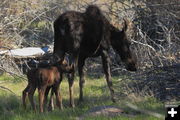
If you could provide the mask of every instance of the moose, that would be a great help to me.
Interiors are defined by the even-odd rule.
[[[119,55],[121,59],[125,64],[127,70],[132,71],[136,71],[137,69],[136,60],[133,54],[130,49],[130,45],[131,43],[127,36],[126,31],[128,27],[128,22],[124,19],[124,25],[121,31],[112,25],[102,13],[100,9],[95,5],[89,5],[83,13],[74,11],[69,11],[64,13],[57,18],[54,23],[54,49],[53,53],[55,61],[60,60],[64,58],[64,56],[68,55],[68,65],[72,67],[73,71],[71,72],[71,76],[69,81],[74,81],[74,76],[75,68],[78,67],[78,71],[80,79],[79,82],[80,91],[79,96],[79,102],[83,102],[83,89],[85,81],[84,76],[84,71],[83,67],[85,63],[86,58],[91,57],[96,57],[101,56],[102,60],[103,67],[107,83],[111,94],[111,98],[114,103],[115,101],[114,90],[112,84],[110,66],[110,58],[108,54],[108,51],[112,45],[112,47]]]
[[[49,110],[52,110],[53,105],[53,95],[55,92],[56,98],[56,102],[57,106],[61,109],[63,108],[62,102],[62,98],[59,90],[60,84],[62,80],[63,76],[63,72],[71,72],[72,68],[69,67],[66,60],[62,60],[56,63],[57,64],[47,66],[42,68],[37,68],[29,70],[27,74],[28,82],[28,83],[27,87],[23,90],[22,95],[22,99],[24,108],[26,108],[26,100],[27,94],[32,107],[36,112],[36,108],[33,97],[36,88],[38,88],[39,100],[39,108],[40,112],[43,112],[44,110],[45,105],[46,107],[48,94],[50,90],[51,89],[52,89],[51,92],[50,102],[49,106]],[[68,84],[72,84],[70,80]]]

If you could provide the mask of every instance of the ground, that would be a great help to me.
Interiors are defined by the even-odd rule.
[[[24,110],[21,103],[21,94],[23,90],[27,84],[26,80],[16,77],[15,78],[5,74],[5,75],[0,76],[0,85],[10,90],[0,88],[0,120],[25,120],[23,119],[32,120],[62,120],[67,120],[65,119],[71,120],[78,119],[82,116],[86,117],[83,119],[92,120],[105,120],[109,119],[116,120],[127,120],[131,119],[136,120],[145,120],[143,119],[152,120],[158,120],[164,118],[158,118],[143,112],[135,110],[128,106],[127,102],[136,106],[140,109],[148,111],[152,111],[161,115],[165,116],[164,102],[158,100],[154,97],[150,96],[146,96],[142,97],[137,96],[136,99],[132,99],[132,97],[126,96],[123,92],[123,84],[125,80],[128,81],[129,77],[125,76],[117,76],[113,77],[113,81],[117,98],[117,103],[112,103],[110,99],[110,95],[106,83],[105,79],[102,75],[101,77],[86,76],[86,80],[84,92],[84,96],[85,100],[82,104],[78,105],[77,104],[79,90],[78,81],[78,77],[76,77],[74,86],[75,100],[76,107],[71,109],[68,105],[69,101],[68,86],[67,79],[65,78],[62,83],[61,92],[62,90],[64,109],[59,111],[57,108],[52,112],[46,112],[42,114],[34,113],[31,109],[29,102],[28,101],[28,106],[27,110]],[[109,116],[97,115],[99,116],[86,115],[88,111],[97,106],[114,106],[122,109],[123,113],[116,116]],[[38,104],[37,93],[36,91],[35,99]]]

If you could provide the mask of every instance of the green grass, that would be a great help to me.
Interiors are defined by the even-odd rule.
[[[2,75],[4,76],[0,76],[0,86],[3,86],[13,91],[16,95],[15,95],[8,91],[0,88],[0,120],[74,120],[80,116],[84,115],[88,110],[92,108],[97,106],[110,105],[117,106],[121,108],[127,113],[133,116],[130,117],[125,114],[124,114],[117,116],[112,117],[102,116],[89,116],[84,119],[89,120],[158,120],[160,119],[146,114],[145,114],[135,111],[125,105],[126,102],[129,102],[139,107],[140,108],[155,112],[157,112],[161,114],[164,114],[164,104],[161,102],[152,97],[145,97],[141,98],[141,101],[132,100],[127,97],[119,97],[117,103],[112,103],[110,99],[109,89],[108,88],[105,80],[103,77],[99,78],[87,77],[86,80],[84,91],[84,97],[85,101],[80,105],[77,105],[78,99],[79,89],[78,82],[78,78],[76,77],[74,85],[74,95],[76,107],[75,108],[71,108],[68,106],[69,102],[69,98],[68,83],[66,77],[63,81],[61,85],[61,90],[62,92],[64,109],[62,110],[58,110],[57,108],[52,112],[38,113],[34,113],[31,108],[29,102],[27,102],[28,106],[28,107],[25,111],[23,108],[21,102],[21,96],[22,90],[26,87],[27,83],[25,80],[21,80],[18,78],[14,78],[7,75]],[[113,80],[113,84],[114,82],[116,87],[118,84],[120,88],[121,86],[121,81],[118,80],[122,77],[114,77]],[[37,104],[38,104],[37,95],[37,91],[35,94],[35,99]],[[120,92],[121,93],[120,89],[117,89],[116,92]]]

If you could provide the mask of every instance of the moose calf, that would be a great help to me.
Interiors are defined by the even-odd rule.
[[[51,99],[52,101],[53,93],[55,93],[56,97],[56,103],[59,108],[62,109],[62,100],[59,89],[60,84],[62,80],[63,71],[64,72],[69,72],[71,71],[71,67],[69,67],[66,60],[61,60],[61,61],[51,66],[50,66],[43,68],[38,68],[29,70],[27,74],[28,81],[28,85],[27,86],[22,93],[22,100],[24,108],[26,108],[26,102],[25,102],[27,95],[28,95],[30,103],[31,103],[32,108],[36,111],[36,108],[33,97],[35,92],[36,88],[38,88],[39,100],[39,106],[40,112],[43,112],[43,105],[45,106],[47,102],[47,99],[49,91],[52,87],[51,95]]]

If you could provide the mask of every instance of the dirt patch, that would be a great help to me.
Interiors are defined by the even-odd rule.
[[[84,114],[77,118],[77,120],[84,120],[86,117],[91,116],[103,116],[112,117],[124,114],[127,114],[125,113],[124,112],[121,108],[113,106],[98,106],[93,108],[92,108],[89,110]]]

